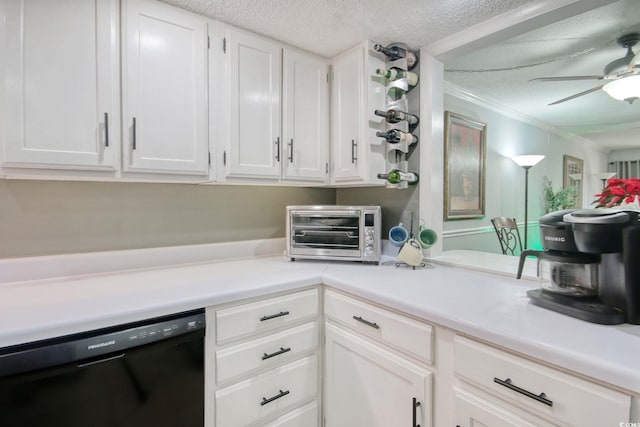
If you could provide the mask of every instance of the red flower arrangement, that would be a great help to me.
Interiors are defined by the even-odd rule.
[[[597,200],[593,202],[598,207],[603,207],[607,208],[620,205],[622,203],[633,203],[638,196],[640,199],[640,178],[616,179],[612,178],[607,181],[607,185],[600,194],[596,194]]]

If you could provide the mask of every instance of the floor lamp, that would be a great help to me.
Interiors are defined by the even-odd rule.
[[[607,180],[616,176],[616,172],[603,172],[601,173],[597,173],[593,175],[598,179],[601,180],[603,190],[607,185]]]
[[[525,199],[524,222],[524,249],[527,249],[528,221],[528,177],[529,169],[544,159],[545,155],[522,155],[511,158],[514,162],[525,170]]]

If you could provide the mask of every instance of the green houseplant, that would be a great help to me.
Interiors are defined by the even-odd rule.
[[[551,180],[544,176],[544,190],[545,212],[548,213],[575,207],[577,199],[577,191],[575,187],[570,187],[554,191]]]

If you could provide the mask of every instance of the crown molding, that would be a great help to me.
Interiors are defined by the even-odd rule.
[[[538,120],[532,117],[512,109],[496,100],[489,97],[478,95],[460,86],[445,80],[443,88],[445,94],[458,98],[465,101],[488,109],[502,115],[521,122],[538,128],[560,137],[586,145],[591,149],[599,151],[606,154],[611,150],[604,150],[594,141],[584,137],[561,129],[548,123]]]

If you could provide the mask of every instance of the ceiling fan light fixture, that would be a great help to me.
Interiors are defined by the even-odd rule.
[[[610,96],[615,99],[631,103],[638,98],[640,98],[640,74],[624,77],[610,82],[603,86],[603,90]]]

